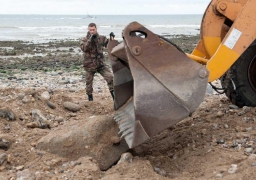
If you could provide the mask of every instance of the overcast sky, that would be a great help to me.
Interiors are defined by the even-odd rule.
[[[83,15],[87,13],[95,15],[119,15],[144,14],[202,14],[207,6],[211,0],[0,0],[0,14],[66,14]]]

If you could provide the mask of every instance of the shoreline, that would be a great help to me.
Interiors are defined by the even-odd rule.
[[[38,89],[42,88],[63,89],[74,91],[78,90],[85,89],[85,83],[84,78],[85,72],[82,66],[83,56],[82,58],[82,53],[79,47],[79,39],[71,41],[66,40],[57,41],[53,41],[46,43],[35,44],[30,42],[17,40],[18,41],[0,41],[0,74],[1,88],[22,88],[29,87]],[[192,36],[180,35],[174,38],[168,38],[180,47],[186,52],[190,53],[196,45],[197,41],[199,40],[199,36]],[[104,82],[101,76],[95,76],[96,80],[94,86],[97,89],[103,89],[102,82]],[[107,52],[105,51],[106,58],[107,59]],[[110,63],[106,60],[108,65]]]

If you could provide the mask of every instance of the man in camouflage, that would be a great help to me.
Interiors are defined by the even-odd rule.
[[[84,57],[84,61],[83,65],[86,72],[86,94],[88,95],[88,99],[89,101],[93,101],[93,94],[92,96],[93,88],[93,82],[94,74],[97,72],[101,74],[104,78],[106,81],[111,94],[114,100],[113,81],[113,76],[110,70],[106,65],[104,60],[103,49],[103,48],[107,46],[108,42],[108,39],[104,36],[99,35],[97,32],[97,28],[95,23],[90,23],[88,26],[88,31],[87,36],[83,38],[80,44],[81,49],[83,52]]]

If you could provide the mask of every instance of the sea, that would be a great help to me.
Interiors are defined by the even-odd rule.
[[[153,32],[160,35],[168,36],[184,34],[185,35],[196,35],[200,33],[200,25],[203,14],[194,15],[183,14],[185,15],[0,15],[0,41],[13,41],[18,40],[39,42],[44,41],[58,40],[79,39],[85,36],[87,32],[87,25],[92,22],[97,24],[99,34],[107,36],[112,32],[114,33],[116,39],[121,40],[122,38],[122,31],[130,22],[137,21]]]

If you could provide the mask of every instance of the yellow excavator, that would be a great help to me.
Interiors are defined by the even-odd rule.
[[[222,84],[222,90],[234,104],[240,107],[245,106],[256,106],[256,7],[256,0],[212,0],[206,10],[202,20],[200,32],[200,40],[194,50],[191,54],[186,54],[178,47],[170,41],[152,32],[137,22],[133,22],[126,26],[122,33],[123,41],[119,42],[112,37],[108,45],[108,51],[114,75],[115,105],[116,112],[115,119],[119,126],[121,138],[124,138],[130,148],[134,148],[193,113],[203,100],[206,92],[207,84],[215,80],[220,79]]]

